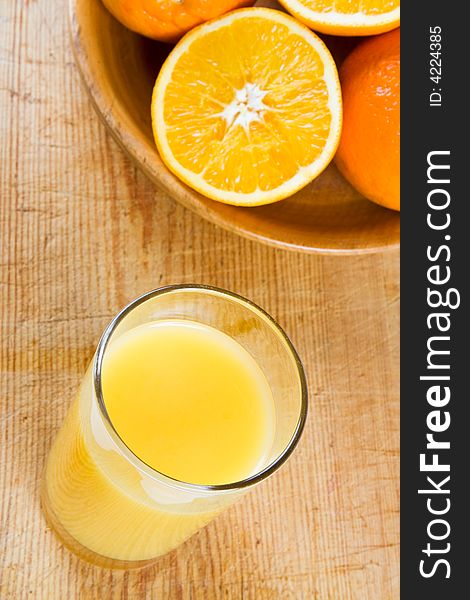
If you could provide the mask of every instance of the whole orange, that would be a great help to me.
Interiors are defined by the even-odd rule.
[[[343,95],[343,129],[339,147],[336,156],[336,163],[342,173],[356,189],[369,199],[388,208],[400,210],[400,28],[368,39],[358,45],[345,60],[340,69],[340,77]]]
[[[253,5],[254,0],[188,0],[103,0],[104,4],[113,15],[124,25],[130,29],[145,36],[162,41],[170,42],[175,41],[195,26],[219,16],[233,9]]]

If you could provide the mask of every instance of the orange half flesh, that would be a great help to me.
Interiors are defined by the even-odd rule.
[[[348,36],[358,36],[382,33],[398,27],[400,23],[400,0],[280,0],[281,4],[293,15],[306,25],[317,31],[333,35]]]
[[[342,115],[341,94],[335,63],[325,45],[314,33],[291,17],[279,11],[263,8],[240,9],[193,30],[176,45],[163,66],[155,84],[152,102],[152,120],[155,139],[160,154],[167,167],[186,184],[208,197],[222,202],[244,206],[266,204],[285,198],[312,181],[330,162],[336,150],[340,136]]]

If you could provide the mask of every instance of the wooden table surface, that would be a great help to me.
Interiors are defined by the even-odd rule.
[[[135,169],[102,127],[80,83],[68,42],[64,2],[57,0],[0,0],[0,74],[1,232],[0,291],[1,297],[0,600],[136,600],[273,600],[392,600],[398,597],[399,524],[398,483],[399,411],[398,398],[399,286],[397,253],[357,257],[322,257],[283,252],[249,242],[209,224],[160,193]],[[142,292],[169,283],[205,283],[225,287],[252,298],[276,317],[293,339],[307,369],[311,408],[303,440],[287,465],[188,542],[142,572],[112,572],[84,564],[59,545],[40,512],[38,492],[44,460],[105,324],[124,304]]]

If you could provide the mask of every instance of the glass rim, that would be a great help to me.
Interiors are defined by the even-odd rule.
[[[289,457],[299,441],[305,425],[308,409],[308,394],[306,378],[302,363],[290,339],[281,327],[270,314],[250,300],[236,293],[218,287],[201,284],[178,284],[163,286],[144,293],[129,303],[113,318],[104,331],[98,344],[93,361],[92,370],[94,390],[101,415],[107,431],[126,459],[143,472],[153,478],[163,479],[167,483],[192,492],[229,491],[238,490],[249,487],[265,479],[275,472]],[[115,428],[107,410],[102,387],[102,367],[104,355],[111,338],[117,327],[127,315],[140,305],[153,298],[178,291],[191,291],[208,292],[237,301],[267,320],[269,324],[280,336],[294,360],[300,384],[301,397],[299,415],[294,429],[289,441],[283,450],[275,459],[262,469],[250,476],[241,480],[224,484],[199,484],[187,482],[173,477],[156,469],[141,459],[124,441]]]

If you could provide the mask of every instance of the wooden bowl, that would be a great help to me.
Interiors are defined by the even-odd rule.
[[[117,141],[155,184],[184,205],[210,221],[248,238],[282,248],[315,253],[335,253],[350,254],[374,252],[395,248],[399,245],[399,214],[376,205],[366,200],[350,186],[332,165],[310,185],[286,200],[262,207],[244,208],[229,206],[208,199],[183,184],[166,168],[159,156],[152,136],[150,108],[152,90],[158,72],[171,47],[142,37],[128,30],[112,17],[99,0],[70,0],[70,21],[73,49],[82,77],[97,111]]]

